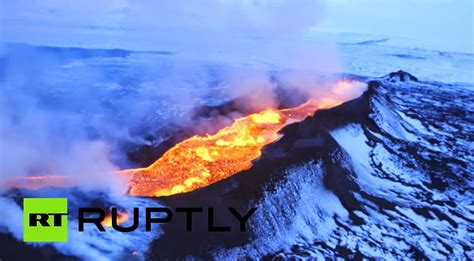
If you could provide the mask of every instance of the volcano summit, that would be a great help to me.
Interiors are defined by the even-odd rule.
[[[128,218],[121,221],[123,227],[129,227],[133,220],[130,216],[134,205],[215,209],[212,214],[194,215],[190,224],[186,215],[173,213],[173,222],[166,222],[157,229],[146,233],[149,246],[143,244],[142,257],[177,258],[197,257],[208,258],[304,258],[341,256],[347,258],[399,258],[403,257],[424,258],[471,257],[473,249],[471,232],[473,228],[472,211],[472,127],[474,122],[470,116],[474,111],[471,100],[473,86],[422,81],[402,70],[380,78],[346,76],[352,80],[365,81],[368,87],[364,93],[356,98],[330,108],[318,110],[301,121],[283,125],[276,138],[261,145],[261,153],[246,167],[229,176],[188,192],[149,198],[126,197],[119,201],[93,195],[83,195],[74,189],[12,189],[3,196],[19,202],[23,196],[66,193],[74,203],[93,202],[103,209],[110,209],[111,200]],[[218,211],[232,206],[239,213],[246,213],[247,209],[257,208],[246,224],[247,231],[242,232],[237,222],[231,223],[226,234],[207,230],[210,217],[215,227],[222,227],[236,218],[228,211]],[[133,234],[121,236],[143,240],[145,228],[139,226]],[[9,244],[11,249],[21,249],[25,247],[22,243],[12,243],[10,236],[3,235],[3,240]],[[134,246],[124,244],[121,248],[125,256],[136,253]],[[51,248],[38,249],[39,256],[51,255]],[[53,257],[64,258],[61,253],[54,251]]]
[[[231,205],[241,208],[258,207],[255,218],[249,222],[249,230],[246,234],[216,235],[201,231],[176,237],[183,232],[171,225],[163,227],[165,232],[153,245],[151,253],[162,257],[191,256],[260,258],[264,257],[303,258],[321,256],[331,257],[336,253],[347,258],[370,257],[409,257],[416,258],[462,256],[469,257],[472,253],[472,241],[466,233],[473,228],[469,205],[472,205],[471,173],[470,145],[473,107],[469,101],[472,91],[468,88],[459,90],[460,86],[431,82],[421,82],[406,72],[400,71],[381,78],[366,78],[369,88],[359,97],[333,108],[320,110],[303,121],[289,125],[281,130],[282,138],[264,148],[261,157],[253,162],[253,166],[227,179],[189,193],[159,198],[166,205],[224,206]],[[186,250],[173,246],[174,238],[181,238]]]

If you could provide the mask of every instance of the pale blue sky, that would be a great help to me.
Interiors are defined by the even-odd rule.
[[[134,42],[133,48],[140,48],[137,44],[145,40],[173,45],[186,45],[187,37],[207,39],[211,42],[237,38],[266,38],[298,35],[303,31],[314,29],[327,32],[345,32],[384,35],[396,38],[430,49],[473,53],[473,12],[474,0],[342,0],[204,0],[163,0],[159,1],[105,0],[82,1],[46,0],[2,0],[0,4],[2,37],[3,41],[27,42],[40,44],[118,47]]]
[[[396,38],[411,40],[417,44],[432,49],[440,49],[474,53],[473,33],[474,23],[473,17],[474,5],[474,0],[329,0],[327,16],[317,28],[322,31],[362,33],[387,35]]]

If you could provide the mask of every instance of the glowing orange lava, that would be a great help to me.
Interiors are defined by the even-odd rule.
[[[194,136],[177,144],[169,150],[160,158],[148,167],[124,170],[118,172],[130,176],[130,194],[137,196],[164,196],[191,191],[214,183],[251,167],[253,160],[259,157],[264,146],[275,141],[279,138],[278,131],[287,124],[299,121],[312,114],[318,109],[332,107],[342,103],[338,100],[328,99],[311,100],[295,108],[278,110],[270,109],[237,119],[232,125],[222,129],[213,135],[199,136]]]
[[[121,212],[117,213],[117,225],[119,225],[125,222],[129,219],[129,214],[126,212]],[[101,223],[105,226],[108,227],[112,227],[112,217],[110,212],[104,219]]]
[[[117,171],[115,175],[127,175],[129,182],[130,194],[137,196],[164,196],[193,191],[229,177],[243,170],[249,169],[252,165],[252,160],[257,159],[261,154],[261,149],[266,145],[275,141],[279,138],[278,132],[285,126],[294,122],[298,122],[311,115],[318,109],[334,107],[349,99],[361,94],[365,88],[365,84],[348,80],[341,80],[328,91],[327,97],[339,97],[337,98],[312,99],[297,107],[279,110],[275,109],[269,109],[236,119],[233,124],[220,130],[216,133],[203,136],[196,135],[177,144],[166,152],[163,156],[147,167]],[[36,189],[50,186],[57,187],[71,187],[77,185],[74,179],[68,176],[50,175],[32,176],[7,179],[0,182],[0,186]],[[105,221],[107,226],[111,221]]]

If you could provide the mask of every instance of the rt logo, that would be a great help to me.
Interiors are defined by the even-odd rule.
[[[23,242],[67,242],[68,227],[67,212],[68,209],[67,198],[24,198],[23,203],[23,219],[24,223]]]

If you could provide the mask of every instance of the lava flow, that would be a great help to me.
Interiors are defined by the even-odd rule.
[[[117,215],[117,225],[119,225],[125,222],[129,219],[129,214],[126,212],[119,212]],[[109,213],[104,219],[101,223],[107,227],[112,227],[112,215]]]
[[[318,109],[334,107],[351,97],[360,86],[350,81],[339,81],[331,90],[334,98],[312,99],[297,107],[286,109],[269,109],[236,119],[233,124],[220,130],[216,133],[203,136],[196,135],[177,144],[166,152],[163,156],[146,168],[127,169],[115,172],[116,175],[126,175],[129,181],[130,194],[136,196],[165,196],[192,191],[209,185],[229,177],[252,166],[252,161],[261,155],[261,149],[266,145],[275,141],[279,138],[278,132],[285,126],[294,122],[298,122],[311,115]],[[10,187],[37,189],[49,186],[58,187],[70,187],[77,183],[69,176],[46,175],[44,176],[29,176],[5,180],[3,186]]]
[[[199,136],[194,136],[177,144],[169,150],[160,158],[148,167],[124,170],[118,172],[130,176],[130,194],[137,196],[164,196],[191,191],[209,185],[233,175],[252,166],[252,161],[260,156],[262,147],[279,139],[278,131],[287,124],[303,120],[307,116],[312,115],[316,109],[334,107],[342,102],[334,99],[324,99],[322,100],[311,100],[297,107],[282,110],[270,109],[237,119],[232,125],[222,129],[213,135]]]

